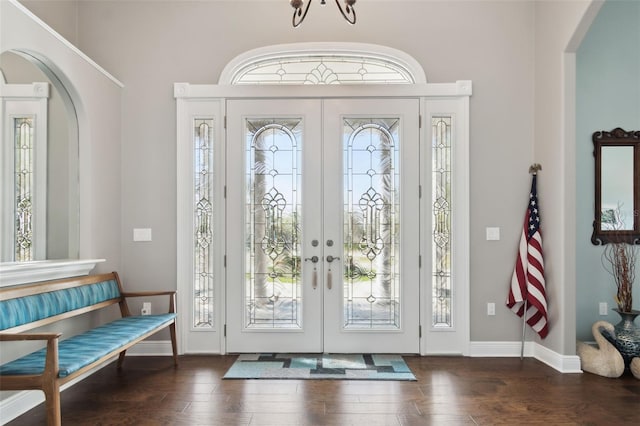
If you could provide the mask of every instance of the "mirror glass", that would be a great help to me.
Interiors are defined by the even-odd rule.
[[[595,208],[594,229],[592,237],[592,242],[597,245],[616,241],[640,244],[640,220],[637,213],[639,208],[640,176],[640,132],[627,132],[618,128],[610,132],[602,131],[593,134],[596,179],[595,184]]]
[[[602,199],[601,212],[601,230],[633,230],[633,207],[633,192],[634,148],[630,146],[603,146],[601,150],[601,195]]]
[[[3,52],[0,56],[0,68],[5,77],[7,84],[27,84],[37,82],[44,82],[49,84],[49,96],[47,104],[46,147],[46,187],[45,192],[46,198],[44,235],[32,235],[33,241],[39,240],[42,247],[32,256],[19,259],[11,245],[15,245],[15,226],[13,232],[5,232],[12,229],[3,224],[3,238],[1,262],[11,262],[23,260],[66,259],[77,259],[79,242],[78,157],[77,122],[75,109],[67,92],[53,72],[40,62],[13,52]],[[16,190],[15,186],[3,180],[0,189],[3,206],[3,221],[12,220],[16,221],[23,220],[12,205]],[[16,151],[13,146],[15,141],[5,129],[0,133],[0,140],[3,154],[2,164],[3,168],[13,166],[16,160]],[[14,124],[16,117],[3,117],[3,123]],[[11,238],[5,238],[4,234],[10,234]],[[34,150],[34,158],[39,154]],[[32,188],[37,192],[40,188]],[[36,140],[38,135],[33,135]]]

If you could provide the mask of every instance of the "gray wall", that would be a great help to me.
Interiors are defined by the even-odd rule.
[[[411,13],[391,2],[363,2],[358,9],[359,21],[355,27],[346,25],[333,5],[313,8],[302,28],[291,29],[291,8],[284,2],[223,2],[115,2],[96,1],[79,3],[79,47],[124,82],[122,162],[123,180],[123,272],[127,280],[141,286],[175,288],[176,259],[175,101],[172,96],[173,82],[216,83],[225,64],[243,51],[266,45],[302,41],[349,41],[383,44],[405,51],[422,63],[430,82],[451,82],[461,78],[473,80],[474,94],[471,100],[471,205],[472,211],[471,234],[471,334],[472,341],[517,340],[520,327],[518,319],[504,305],[529,184],[528,167],[532,157],[533,91],[533,4],[526,2],[436,2],[410,3]],[[153,243],[133,243],[130,235],[135,227],[153,228]],[[485,242],[485,226],[501,226],[502,241]],[[486,317],[486,303],[490,301],[498,302],[496,317]]]
[[[541,175],[541,199],[546,202],[543,219],[549,230],[544,244],[550,243],[547,283],[550,287],[552,320],[551,348],[563,354],[573,350],[575,284],[565,282],[563,229],[567,210],[560,204],[567,194],[555,185],[566,173],[561,161],[563,149],[562,120],[558,105],[562,103],[563,80],[561,58],[590,1],[560,2],[499,1],[409,2],[402,8],[395,2],[358,2],[358,25],[346,26],[333,5],[313,7],[303,26],[295,30],[290,27],[291,9],[284,1],[64,1],[58,10],[49,2],[27,0],[26,4],[124,83],[120,166],[122,183],[121,272],[125,280],[137,288],[175,288],[176,259],[175,101],[172,95],[173,82],[216,83],[224,65],[239,53],[261,46],[301,41],[350,41],[383,44],[405,51],[422,63],[430,82],[449,82],[464,78],[474,81],[474,94],[471,100],[471,341],[517,341],[520,337],[520,320],[504,307],[530,181],[527,169],[539,154],[546,167]],[[152,227],[154,240],[150,243],[133,243],[130,238],[134,227]],[[501,241],[485,242],[486,226],[501,226]],[[497,302],[496,317],[486,317],[486,302]],[[106,218],[115,212],[103,212]]]
[[[601,317],[598,312],[598,302],[607,302],[610,308],[614,307],[615,285],[612,278],[604,269],[601,263],[602,248],[591,244],[590,239],[594,214],[594,166],[592,132],[620,127],[626,130],[640,130],[640,1],[606,1],[577,52],[577,135],[576,146],[577,178],[576,193],[578,209],[576,224],[577,232],[576,245],[577,307],[577,339],[592,341],[591,326],[595,321],[602,319],[615,324],[621,318],[613,312]],[[640,292],[636,284],[634,293],[636,310],[640,305]]]

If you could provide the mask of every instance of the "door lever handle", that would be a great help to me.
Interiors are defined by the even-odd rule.
[[[316,264],[319,260],[318,256],[313,256],[310,258],[304,258],[305,262],[307,261],[311,261],[314,265],[312,276],[312,288],[315,290],[317,287],[317,273]]]
[[[330,264],[335,260],[339,260],[340,258],[336,256],[336,257],[329,255],[327,257],[326,255],[326,260],[329,264],[329,266],[327,272],[327,287],[330,291],[332,288],[332,273],[331,266]]]

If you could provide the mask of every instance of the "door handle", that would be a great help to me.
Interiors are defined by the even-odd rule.
[[[317,270],[316,265],[319,260],[318,256],[313,256],[310,258],[304,258],[305,262],[307,261],[311,261],[314,265],[312,276],[312,288],[315,290],[317,287]]]
[[[327,287],[330,291],[332,288],[332,276],[331,263],[335,260],[339,260],[340,258],[336,256],[336,257],[329,255],[327,257],[326,255],[326,260],[329,264],[327,272]]]

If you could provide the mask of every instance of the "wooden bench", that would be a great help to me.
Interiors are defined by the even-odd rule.
[[[137,343],[162,329],[169,327],[172,344],[174,365],[177,365],[175,291],[126,293],[123,289],[117,273],[95,275],[37,283],[30,285],[0,288],[0,342],[36,340],[46,341],[46,347],[0,366],[0,390],[42,390],[45,395],[48,425],[60,425],[60,386],[87,372],[119,354],[117,369],[122,367],[126,350]],[[61,334],[53,332],[23,333],[29,330],[110,306],[118,303],[123,317],[64,340],[60,339]],[[169,313],[156,315],[132,316],[127,304],[126,297],[145,297],[169,295]]]

